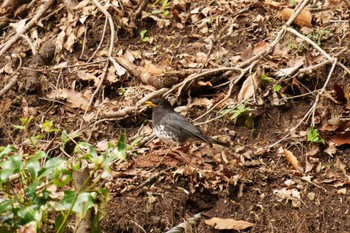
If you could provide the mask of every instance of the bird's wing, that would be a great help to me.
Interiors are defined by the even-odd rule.
[[[183,133],[184,133],[189,137],[195,137],[206,142],[210,143],[210,142],[209,138],[202,134],[198,128],[197,128],[184,117],[179,114],[175,112],[176,113],[170,113],[165,115],[162,120],[162,124],[167,124],[168,127],[171,127],[175,129],[181,129]]]

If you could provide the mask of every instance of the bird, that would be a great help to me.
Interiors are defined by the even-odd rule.
[[[188,141],[199,141],[204,142],[212,146],[212,144],[218,144],[225,147],[229,147],[229,144],[210,137],[204,134],[195,126],[187,119],[175,111],[173,106],[166,99],[162,98],[157,98],[151,101],[144,102],[152,107],[152,127],[155,134],[159,139],[169,145],[176,146],[183,144]]]

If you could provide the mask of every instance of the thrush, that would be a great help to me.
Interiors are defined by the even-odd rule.
[[[188,141],[201,141],[210,144],[218,144],[226,147],[230,144],[217,140],[205,135],[187,119],[175,111],[171,104],[167,100],[162,98],[159,98],[152,101],[148,101],[145,103],[151,106],[153,110],[152,117],[152,126],[156,136],[162,141],[170,145],[179,145],[184,143]]]

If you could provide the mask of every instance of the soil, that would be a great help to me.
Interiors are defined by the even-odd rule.
[[[165,232],[201,212],[202,218],[183,232],[239,232],[232,226],[219,231],[205,221],[212,218],[242,220],[253,224],[242,232],[350,232],[350,197],[349,193],[350,175],[349,119],[350,99],[349,74],[346,69],[349,65],[349,8],[346,1],[310,1],[308,8],[312,16],[312,27],[302,27],[293,23],[291,27],[316,42],[320,48],[340,63],[333,71],[331,62],[313,68],[327,59],[309,43],[287,32],[270,53],[256,59],[251,71],[237,82],[233,82],[240,72],[218,72],[182,86],[174,86],[189,76],[222,67],[246,68],[239,66],[273,41],[285,22],[280,15],[283,8],[295,8],[287,0],[275,5],[266,1],[178,1],[163,5],[152,2],[145,6],[143,18],[132,18],[138,6],[129,1],[117,1],[109,9],[116,31],[112,57],[133,58],[131,63],[144,74],[148,72],[153,80],[148,83],[135,73],[135,69],[127,70],[126,74],[118,75],[113,63],[109,63],[107,75],[90,108],[83,108],[85,98],[97,89],[105,68],[105,62],[95,62],[107,58],[111,35],[110,29],[104,27],[106,18],[93,3],[86,2],[85,6],[75,9],[73,15],[62,2],[56,3],[42,20],[43,26],[36,26],[27,35],[42,56],[37,59],[26,40],[21,40],[4,54],[0,64],[2,77],[0,81],[1,91],[19,69],[16,84],[0,98],[0,146],[12,144],[25,150],[31,150],[27,138],[40,134],[43,121],[53,121],[56,128],[69,132],[80,131],[79,139],[96,146],[103,141],[116,141],[121,131],[125,132],[128,145],[137,137],[145,138],[151,134],[151,110],[140,105],[135,112],[119,117],[109,117],[125,107],[135,106],[138,100],[162,87],[175,88],[167,97],[176,105],[183,107],[187,119],[196,119],[227,96],[228,98],[197,121],[202,132],[230,143],[229,148],[198,143],[186,144],[176,148],[170,147],[156,139],[149,140],[129,150],[127,160],[112,165],[113,179],[102,184],[110,191],[110,200],[100,226],[103,232],[154,233]],[[250,109],[236,119],[232,114],[222,115],[221,110],[232,108],[243,102],[239,97],[248,77],[254,78],[254,74],[264,74],[272,79],[253,88],[255,92],[243,103]],[[37,141],[38,146],[52,156],[65,156],[60,149],[59,134],[53,134]],[[2,30],[1,45],[10,39],[14,29],[9,27]],[[20,118],[33,118],[24,132],[13,126],[21,124]],[[301,60],[301,64],[293,74],[279,76],[277,72],[284,72]],[[308,136],[311,127],[317,129],[321,140],[312,141]],[[52,95],[54,90],[73,90],[86,96],[72,97],[76,92]],[[21,12],[22,18],[31,17],[36,12],[28,10]],[[74,33],[76,38],[70,43],[69,33]],[[309,112],[316,100],[317,104],[313,114]],[[323,95],[318,93],[329,80]],[[51,46],[55,47],[55,57],[51,55]],[[143,38],[139,35],[143,30],[148,30]],[[289,153],[293,155],[291,160],[285,155]],[[270,147],[286,135],[285,139]],[[281,90],[274,91],[277,84]]]

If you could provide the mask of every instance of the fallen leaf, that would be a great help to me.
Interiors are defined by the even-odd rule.
[[[286,149],[284,149],[284,155],[289,163],[293,166],[293,168],[301,172],[303,172],[303,168],[300,166],[299,162],[292,152]]]
[[[73,46],[75,42],[77,39],[75,35],[73,34],[75,33],[70,33],[66,41],[63,46],[66,49],[70,52],[73,52]]]
[[[331,156],[333,156],[336,152],[337,150],[335,146],[335,143],[331,142],[330,141],[329,146],[326,150],[323,151],[325,152]]]
[[[350,132],[346,132],[344,133],[340,133],[334,136],[330,137],[329,141],[333,143],[338,146],[348,144],[350,144]]]
[[[194,98],[192,102],[190,103],[188,107],[199,106],[206,107],[208,110],[213,104],[213,100],[206,98],[196,98],[198,97]]]
[[[89,104],[89,98],[85,95],[81,93],[71,89],[57,89],[55,90],[54,90],[47,95],[48,98],[57,99],[64,99],[68,102],[70,107],[75,108],[80,108],[84,110],[86,110]]]
[[[8,98],[3,98],[5,99],[0,100],[0,107],[1,109],[0,116],[5,116],[7,112],[10,108],[12,104],[12,100]]]
[[[259,42],[255,45],[253,50],[253,54],[256,55],[262,52],[263,51],[267,50],[267,48],[268,48],[270,44],[264,41],[261,41]]]
[[[312,22],[311,24],[312,18],[311,12],[306,9],[305,9],[294,19],[294,23],[302,27],[312,27]],[[287,22],[294,12],[294,10],[289,8],[286,8],[282,10],[280,14],[282,19],[286,20]]]
[[[296,59],[292,67],[284,68],[279,70],[274,73],[275,76],[280,77],[288,76],[294,73],[304,64],[305,58],[303,57],[298,57],[300,58]]]
[[[260,76],[261,77],[262,72],[259,68],[257,71],[247,77],[243,84],[241,89],[238,95],[238,101],[246,100],[254,95],[257,89],[260,86],[261,80]]]
[[[205,220],[205,223],[210,226],[213,227],[215,228],[213,229],[224,230],[228,229],[237,230],[243,230],[249,227],[251,227],[255,225],[255,224],[246,221],[230,219],[224,219],[215,217],[208,220]]]
[[[289,189],[283,188],[279,190],[274,190],[273,193],[282,200],[291,200],[292,202],[292,206],[296,208],[300,207],[301,205],[300,196],[300,192],[296,189]]]
[[[349,84],[345,86],[344,89],[344,96],[346,100],[346,104],[347,108],[350,108],[350,86]]]
[[[240,57],[241,57],[242,61],[245,61],[249,59],[254,56],[253,49],[253,47],[249,44],[247,48],[244,50],[243,51]]]
[[[267,5],[278,8],[278,7],[282,7],[283,5],[283,3],[278,2],[271,0],[266,0],[263,2]]]

